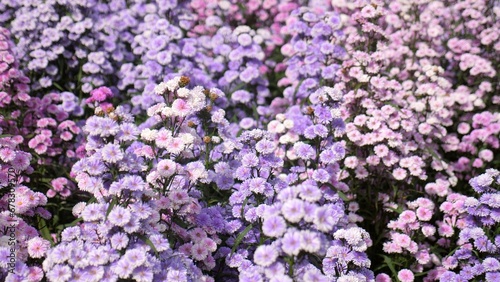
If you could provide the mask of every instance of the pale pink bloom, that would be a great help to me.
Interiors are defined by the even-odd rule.
[[[374,150],[375,153],[378,157],[382,158],[387,156],[389,151],[386,145],[381,144],[376,146],[375,145]]]
[[[385,242],[383,245],[383,251],[387,253],[402,253],[402,249],[400,245],[399,245],[394,242]]]
[[[158,163],[157,168],[158,174],[161,176],[165,177],[169,177],[175,173],[176,171],[176,163],[173,161],[168,159],[166,160],[162,160]]]
[[[372,155],[370,157],[369,155],[366,159],[367,164],[374,166],[378,165],[380,162],[380,158],[378,156]]]
[[[458,125],[457,132],[464,135],[468,133],[469,133],[470,129],[470,125],[466,123],[463,122]]]
[[[429,237],[434,235],[436,231],[436,228],[433,226],[429,224],[426,224],[422,226],[421,230],[424,235],[424,236]]]
[[[403,269],[398,272],[398,279],[402,282],[413,282],[414,280],[414,275],[412,271],[408,269]]]
[[[487,162],[491,162],[493,159],[494,155],[492,151],[488,149],[483,149],[485,150],[481,150],[478,155],[481,159]]]
[[[183,117],[187,116],[190,112],[191,111],[191,107],[185,100],[181,99],[176,99],[172,104],[172,109],[175,114],[179,116]]]
[[[184,143],[181,138],[177,137],[173,138],[170,138],[168,142],[168,145],[166,149],[171,153],[173,154],[177,154],[181,153],[184,149]]]
[[[382,274],[378,274],[375,279],[375,282],[390,282],[392,281],[389,275],[388,275],[384,273],[380,273]]]
[[[419,207],[417,210],[417,216],[419,220],[424,221],[429,221],[432,217],[432,211],[428,209],[423,207]]]
[[[409,247],[411,242],[412,242],[411,238],[407,235],[406,234],[402,234],[394,233],[392,237],[394,243],[404,248],[405,248]]]
[[[359,162],[357,158],[358,157],[352,156],[348,156],[350,157],[345,158],[344,163],[345,166],[352,169],[356,168],[358,166]]]
[[[36,237],[31,239],[27,242],[28,244],[28,252],[31,258],[42,258],[46,253],[50,247],[50,242],[46,240],[39,237]]]
[[[441,236],[447,237],[451,237],[454,233],[454,232],[453,228],[449,225],[442,222],[438,222],[438,231]]]
[[[405,223],[411,223],[416,221],[416,216],[414,212],[413,211],[405,210],[407,211],[403,211],[399,216],[399,220],[400,220]]]
[[[405,169],[401,168],[396,168],[393,172],[392,174],[395,179],[398,180],[403,180],[407,177],[407,173]]]

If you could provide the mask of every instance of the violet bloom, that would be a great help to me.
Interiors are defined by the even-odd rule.
[[[258,265],[266,267],[269,266],[274,263],[279,255],[278,251],[274,246],[270,245],[260,245],[256,250],[254,254],[254,262]]]
[[[296,223],[300,221],[303,218],[304,214],[304,208],[303,201],[298,199],[293,199],[285,202],[282,207],[282,211],[283,215],[289,222]]]
[[[301,247],[302,236],[300,232],[291,230],[293,231],[288,231],[284,236],[281,241],[282,245],[282,250],[287,254],[291,256],[295,256],[299,254]]]
[[[302,142],[298,142],[293,147],[295,152],[298,157],[305,160],[312,159],[317,155],[311,145]]]
[[[287,224],[286,226],[286,221],[280,216],[271,216],[266,218],[265,217],[262,227],[262,231],[266,236],[271,237],[281,237],[284,233],[286,230]]]
[[[112,144],[106,144],[101,151],[103,160],[109,163],[116,163],[121,160],[123,159],[124,155],[122,151],[118,145]]]

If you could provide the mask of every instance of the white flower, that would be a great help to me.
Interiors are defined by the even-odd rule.
[[[145,128],[141,133],[141,138],[147,141],[154,141],[156,138],[158,134],[158,131],[156,130],[152,130],[148,128]]]
[[[161,83],[156,86],[155,86],[154,90],[155,94],[159,95],[163,95],[166,91],[168,86],[167,85],[165,82],[161,82]]]

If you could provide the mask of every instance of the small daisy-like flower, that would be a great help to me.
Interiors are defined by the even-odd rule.
[[[398,272],[398,279],[403,282],[413,282],[414,280],[414,275],[412,271],[408,269],[403,269]]]
[[[109,163],[117,163],[117,162],[122,160],[124,156],[124,155],[122,151],[118,145],[112,144],[108,144],[103,147],[101,151],[103,160]]]
[[[166,148],[168,152],[169,152],[176,155],[181,153],[184,149],[185,145],[182,139],[178,137],[173,137],[175,138],[169,138],[168,143]]]
[[[274,263],[279,255],[279,253],[277,249],[273,246],[269,245],[260,245],[256,250],[254,254],[254,262],[258,265],[265,267],[269,266]]]
[[[299,142],[295,144],[293,148],[295,152],[296,155],[300,158],[304,160],[313,159],[316,155],[316,154],[312,146],[308,144],[306,144],[302,142]]]
[[[65,265],[56,265],[55,267],[50,270],[47,274],[47,278],[51,281],[58,282],[64,282],[69,281],[72,275],[72,272],[69,266]]]
[[[377,156],[381,158],[382,158],[388,155],[389,150],[387,146],[382,144],[374,147],[374,151]]]
[[[44,256],[50,247],[50,242],[46,240],[39,237],[31,238],[28,242],[28,252],[31,258],[40,258]]]
[[[254,167],[258,166],[259,162],[259,158],[254,154],[253,153],[249,153],[244,155],[241,161],[243,166],[246,167]]]
[[[299,222],[303,217],[304,215],[303,201],[298,199],[287,200],[283,205],[281,209],[284,217],[290,222],[295,223]]]
[[[117,250],[120,250],[126,247],[129,241],[127,234],[123,233],[120,232],[113,235],[110,240],[111,244],[112,247]]]
[[[200,261],[205,259],[208,255],[208,253],[209,253],[207,248],[201,244],[194,244],[191,249],[191,254],[194,259]]]
[[[31,155],[30,155],[27,153],[21,152],[17,152],[17,153],[14,158],[11,162],[12,167],[16,170],[19,171],[23,171],[27,169],[30,163]]]
[[[130,263],[134,268],[142,265],[146,262],[147,258],[145,253],[143,250],[139,249],[133,249],[131,250],[127,250],[122,259],[125,259],[130,262]]]
[[[131,216],[130,211],[125,208],[119,206],[115,206],[109,214],[108,216],[108,220],[114,225],[119,226],[123,226],[129,222],[131,218]]]
[[[302,230],[301,232],[303,241],[302,242],[302,248],[306,251],[311,253],[315,253],[316,252],[320,249],[321,245],[321,241],[317,233],[309,230]]]
[[[393,172],[392,174],[395,179],[398,180],[404,180],[406,178],[407,174],[406,170],[402,168],[396,168]]]
[[[190,106],[185,100],[181,99],[176,99],[172,104],[172,109],[176,115],[181,116],[179,117],[184,117],[190,114],[191,110],[191,108]]]
[[[298,255],[301,249],[301,245],[302,239],[301,233],[297,231],[288,231],[284,236],[282,240],[281,239],[282,245],[282,250],[287,254],[291,256],[292,255]]]
[[[286,221],[280,216],[270,216],[272,217],[265,218],[262,226],[262,230],[265,235],[271,237],[279,237],[283,235],[286,230],[287,224],[286,226]]]
[[[357,167],[359,163],[358,158],[354,156],[350,156],[344,159],[344,165],[349,168],[353,169]]]
[[[166,160],[162,160],[159,162],[158,163],[157,168],[158,174],[164,177],[169,177],[175,173],[176,171],[176,163],[173,161],[168,159]]]

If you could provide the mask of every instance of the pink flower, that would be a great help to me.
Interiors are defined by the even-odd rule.
[[[476,158],[472,164],[473,167],[478,168],[482,167],[484,163],[483,162],[481,159],[477,158]]]
[[[27,242],[28,244],[28,252],[31,258],[42,258],[46,253],[50,247],[50,242],[46,240],[39,237],[36,237],[31,239]]]
[[[389,151],[386,145],[381,144],[374,147],[374,151],[377,156],[381,158],[387,156]]]
[[[158,164],[157,166],[158,174],[164,177],[168,177],[172,175],[176,172],[176,163],[171,160],[167,160],[161,160]]]
[[[375,279],[375,282],[390,282],[392,281],[389,275],[388,275],[384,273],[380,273],[382,274],[378,274]]]
[[[352,169],[356,168],[357,165],[358,167],[359,162],[357,158],[358,157],[352,156],[348,156],[350,157],[345,158],[344,162],[345,166]]]
[[[184,117],[188,115],[190,113],[191,109],[190,105],[184,100],[182,99],[176,99],[172,104],[172,108],[173,112],[177,114],[179,116]]]
[[[417,216],[419,220],[424,221],[429,221],[432,217],[432,211],[428,209],[423,207],[419,207],[417,210]]]
[[[413,211],[405,210],[407,211],[403,211],[399,216],[399,220],[400,220],[405,223],[411,223],[416,221],[416,216],[414,212]]]
[[[402,281],[400,282],[413,282],[414,280],[414,275],[412,271],[407,269],[403,269],[398,272],[398,279]]]
[[[91,96],[88,100],[87,98],[87,102],[95,102],[93,101],[101,102],[113,96],[113,94],[109,88],[104,86],[98,88],[93,90],[90,92]]]
[[[493,160],[494,156],[493,152],[492,151],[488,149],[483,149],[485,150],[481,150],[478,155],[481,159],[487,162],[491,162]]]
[[[470,129],[470,125],[466,123],[463,122],[458,125],[457,132],[464,135],[465,134],[469,133]]]
[[[393,172],[393,177],[397,180],[404,180],[406,178],[407,174],[406,170],[401,168],[396,168]]]
[[[409,247],[412,241],[410,237],[409,236],[405,234],[400,234],[396,233],[392,235],[394,242],[394,243],[401,247],[405,248]]]

